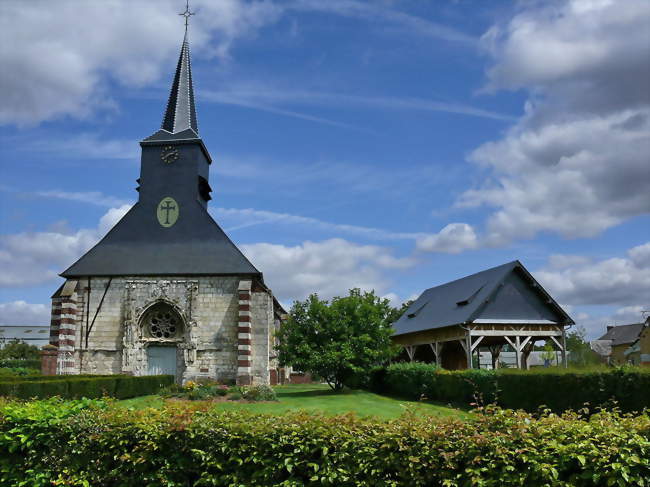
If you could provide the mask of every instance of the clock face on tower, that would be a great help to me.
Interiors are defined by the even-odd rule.
[[[179,159],[179,153],[178,149],[172,146],[167,146],[162,149],[161,154],[161,160],[166,163],[171,163]]]

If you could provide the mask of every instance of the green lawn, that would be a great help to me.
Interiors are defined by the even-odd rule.
[[[346,390],[342,392],[334,392],[326,385],[317,384],[289,385],[275,387],[279,402],[242,403],[234,402],[215,402],[215,408],[226,410],[243,409],[260,413],[280,414],[293,410],[302,410],[332,415],[343,414],[353,412],[359,416],[371,416],[388,419],[399,416],[409,408],[413,408],[419,413],[443,417],[448,416],[466,417],[470,414],[461,410],[429,402],[419,402],[392,398],[360,390]],[[160,408],[163,404],[163,399],[158,396],[143,396],[136,398],[119,401],[124,406],[139,409],[149,407]]]

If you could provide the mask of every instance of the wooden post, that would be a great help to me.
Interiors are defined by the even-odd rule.
[[[499,364],[498,360],[502,347],[502,345],[493,345],[489,347],[489,348],[491,355],[492,366],[493,370],[498,369],[498,364]]]
[[[521,363],[520,342],[520,338],[518,335],[515,337],[515,341],[516,363],[517,368],[521,369]]]
[[[566,328],[562,327],[562,351],[561,349],[562,356],[562,360],[564,368],[568,368],[568,360],[566,350],[566,334],[565,329]]]

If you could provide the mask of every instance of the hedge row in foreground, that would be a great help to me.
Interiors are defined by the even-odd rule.
[[[432,400],[464,404],[477,403],[483,404],[494,403],[505,408],[522,409],[533,413],[543,406],[556,412],[583,408],[587,403],[591,408],[615,406],[626,412],[639,411],[650,407],[650,369],[630,367],[588,370],[542,369],[527,371],[513,369],[448,371],[438,368],[433,364],[415,363],[400,363],[372,371],[368,386],[376,392],[417,399],[423,396]]]
[[[28,359],[30,360],[22,359],[0,359],[0,368],[21,368],[36,369],[41,370],[41,359]]]
[[[141,376],[112,375],[110,376],[49,376],[40,380],[29,380],[19,381],[13,380],[0,382],[0,396],[10,396],[25,399],[58,396],[65,398],[99,398],[103,396],[109,396],[121,399],[157,393],[163,387],[170,385],[174,382],[174,377],[170,375]]]
[[[227,412],[178,404],[159,410],[132,411],[99,401],[50,401],[26,403],[0,402],[0,485],[178,486],[310,486],[522,486],[571,486],[628,485],[650,486],[650,417],[621,416],[611,412],[598,413],[585,420],[574,413],[536,417],[524,413],[495,409],[465,421],[407,414],[396,420],[383,422],[349,416],[321,417],[298,413],[282,416],[256,415],[242,411]]]

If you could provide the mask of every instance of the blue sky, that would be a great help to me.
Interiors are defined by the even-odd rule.
[[[527,2],[298,0],[253,2],[195,0],[190,37],[200,133],[212,155],[210,212],[265,276],[266,282],[285,304],[315,291],[329,298],[356,286],[375,290],[398,304],[428,287],[519,258],[593,338],[608,324],[638,321],[650,305],[650,62],[650,3],[631,0],[621,6],[605,0]],[[48,322],[48,299],[61,280],[56,276],[98,240],[134,202],[139,166],[139,141],[159,128],[183,34],[182,1],[26,2],[8,0],[0,5],[2,48],[0,166],[0,321],[13,324]]]

